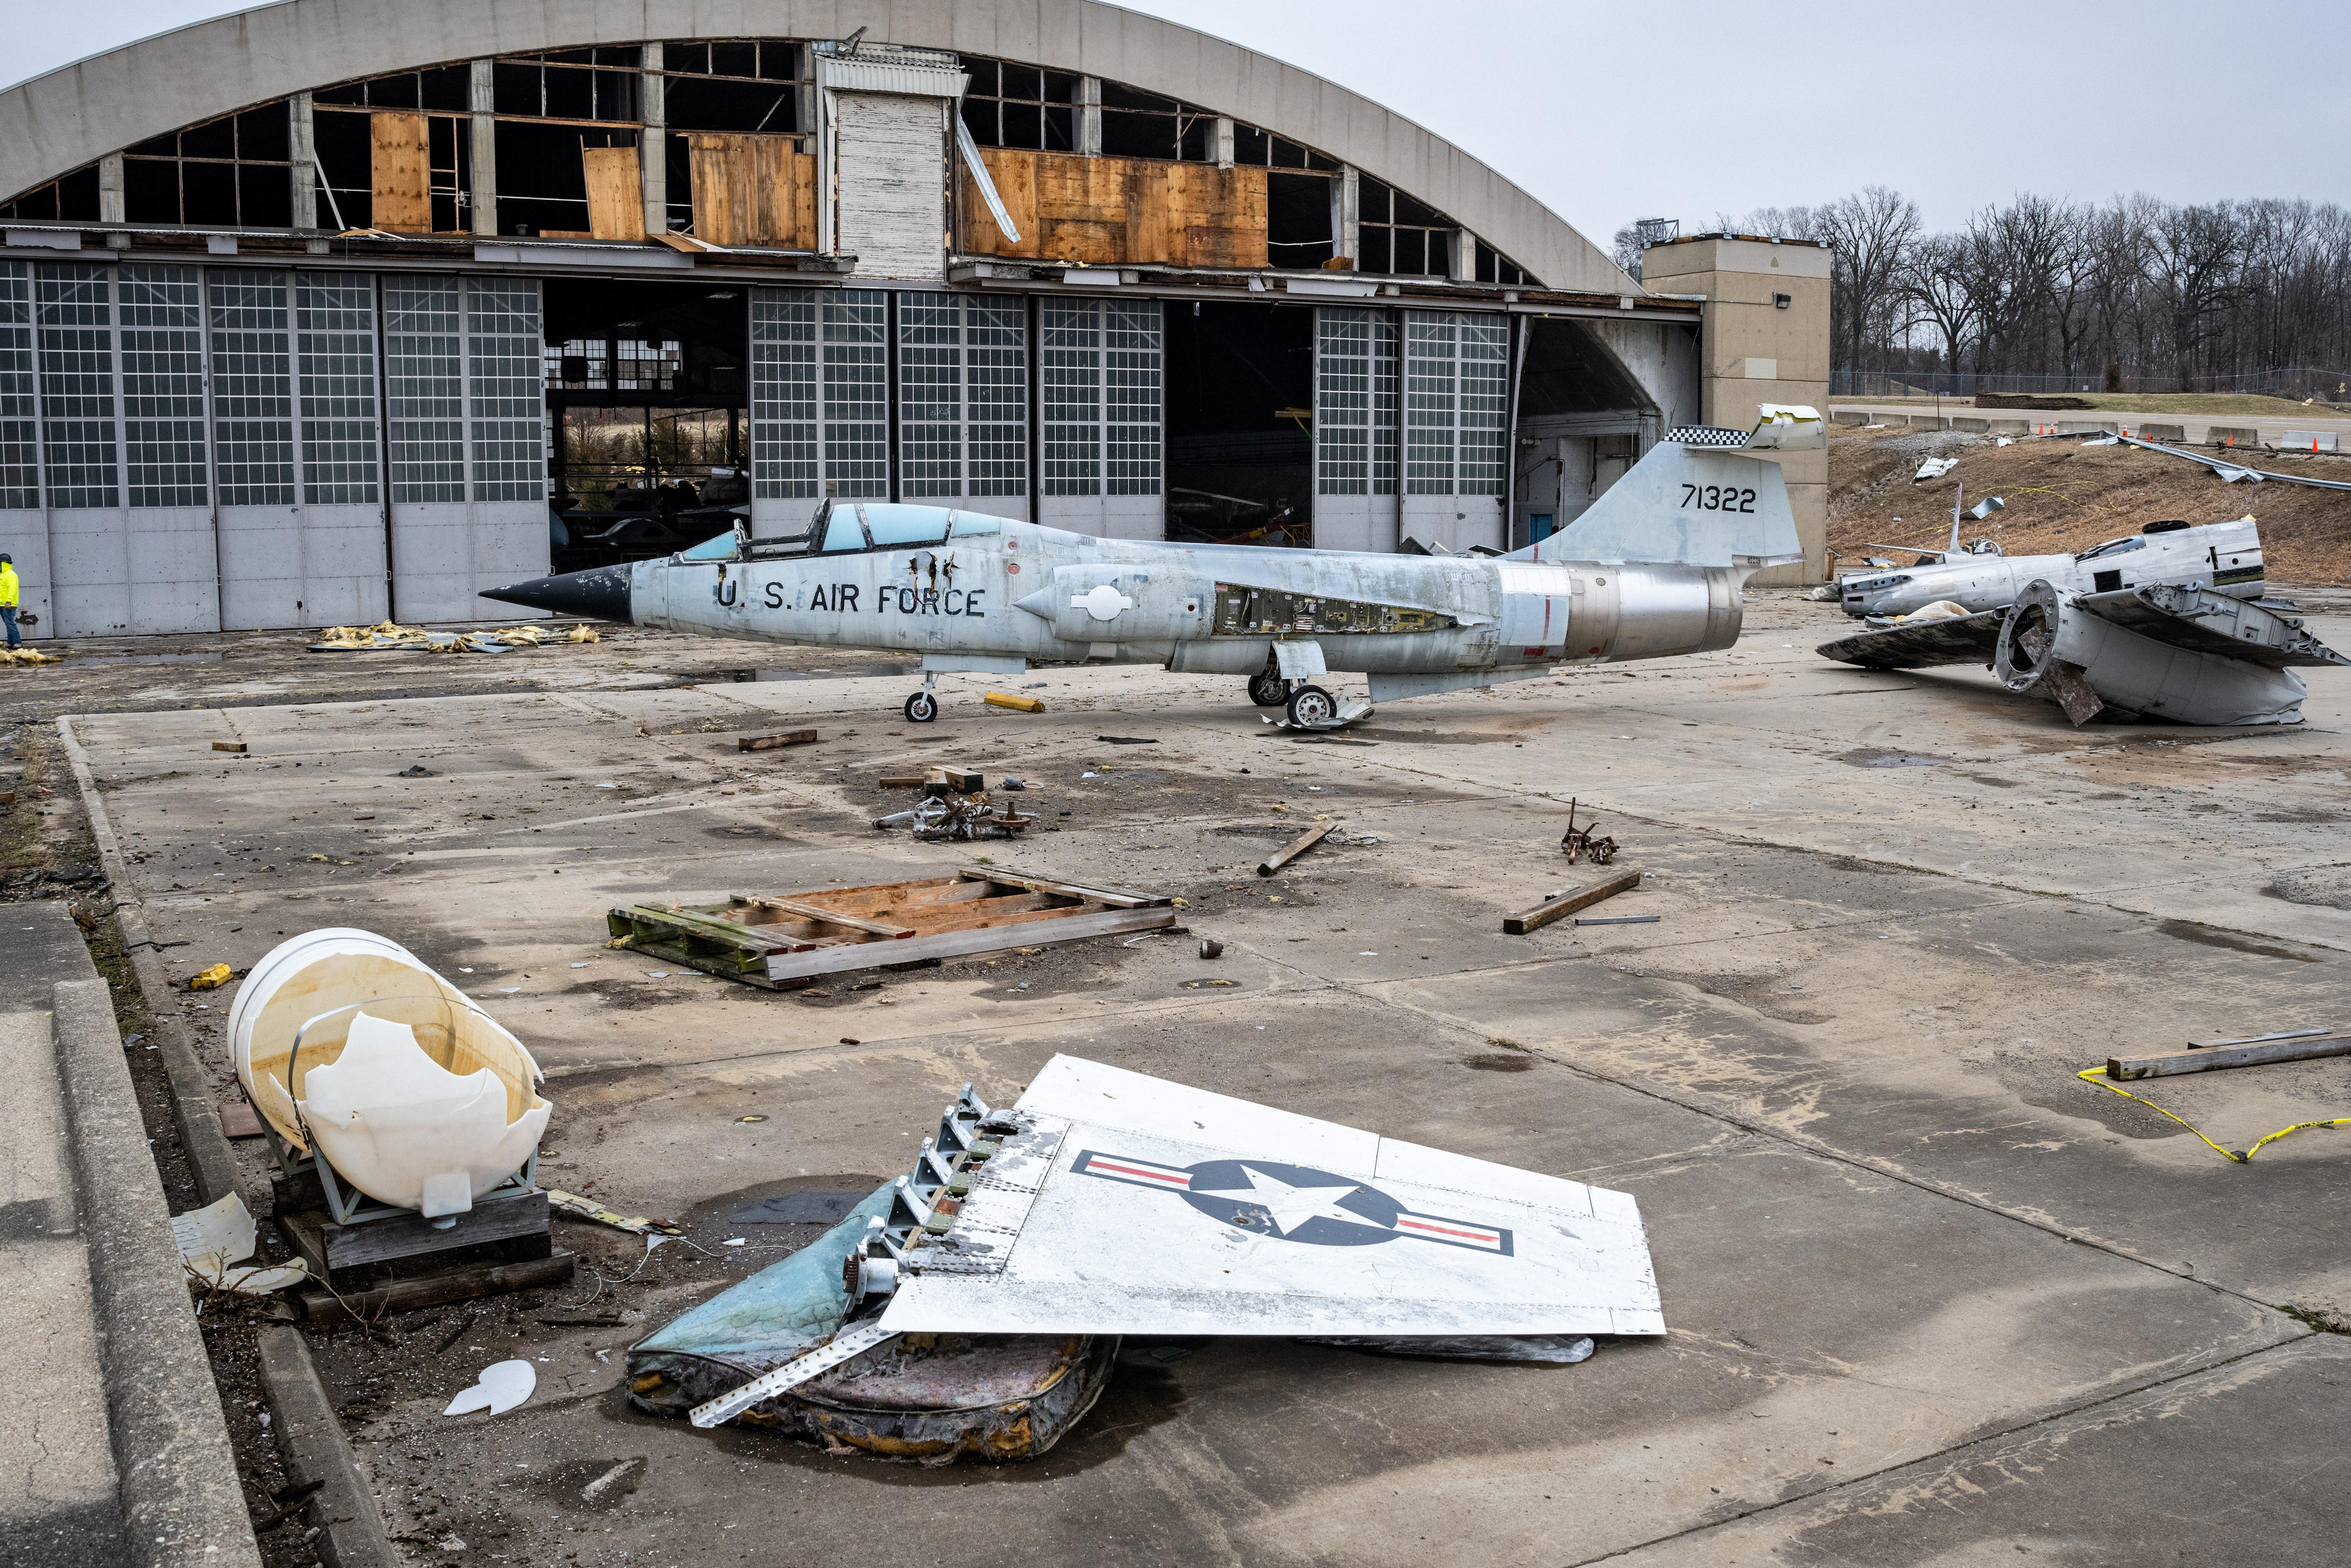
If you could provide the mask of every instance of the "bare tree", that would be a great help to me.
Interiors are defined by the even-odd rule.
[[[1971,331],[1977,327],[1981,296],[1976,275],[1978,258],[1974,246],[1960,236],[1935,235],[1912,248],[1902,274],[1901,292],[1914,311],[1909,324],[1931,325],[1943,338],[1945,366],[1956,369]]]
[[[1819,236],[1832,246],[1833,361],[1849,370],[1860,367],[1866,343],[1886,341],[1893,333],[1888,313],[1894,304],[1904,268],[1923,223],[1917,204],[1884,185],[1873,185],[1820,208]]]
[[[2176,364],[2179,391],[2193,390],[2197,350],[2220,329],[2219,317],[2238,297],[2237,271],[2245,243],[2231,203],[2210,205],[2166,208],[2149,231],[2150,280],[2168,319],[2170,351]]]

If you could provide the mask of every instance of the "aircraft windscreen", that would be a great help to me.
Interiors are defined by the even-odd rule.
[[[859,507],[876,546],[899,546],[937,543],[947,538],[949,514],[946,508],[917,505],[871,503]]]
[[[716,536],[682,552],[682,559],[692,560],[716,560],[732,559],[737,549],[737,536],[731,531]]]
[[[839,507],[831,510],[821,549],[826,552],[841,552],[861,550],[866,548],[865,534],[855,507]]]
[[[2077,562],[2119,554],[2144,548],[2144,539],[2137,537],[2126,537],[2105,542],[2074,557]]]

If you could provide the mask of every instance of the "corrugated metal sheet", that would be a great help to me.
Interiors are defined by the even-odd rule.
[[[967,89],[970,78],[960,70],[904,63],[847,59],[819,56],[816,60],[819,87],[830,90],[953,99],[959,98]]]

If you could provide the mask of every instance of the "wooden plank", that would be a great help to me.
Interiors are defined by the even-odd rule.
[[[474,1268],[421,1279],[398,1281],[380,1289],[337,1294],[325,1291],[305,1292],[299,1297],[307,1320],[314,1325],[329,1326],[353,1321],[371,1321],[386,1316],[493,1294],[564,1284],[573,1277],[576,1259],[568,1251],[553,1250],[548,1258]]]
[[[1072,916],[1040,930],[1034,925],[1007,925],[921,936],[904,942],[848,945],[769,958],[768,973],[772,982],[857,969],[1002,950],[1019,946],[1077,940],[1097,936],[1155,928],[1176,924],[1176,911],[1164,908],[1114,908]]]
[[[2108,1059],[2106,1072],[2109,1080],[2126,1081],[2248,1066],[2351,1055],[2351,1034],[2318,1038],[2305,1037],[2279,1039],[2235,1046],[2210,1046],[2147,1056]]]
[[[798,152],[798,138],[759,135],[745,137],[752,212],[746,244],[796,249],[815,248],[815,155]]]
[[[687,136],[695,236],[716,246],[729,246],[748,244],[750,199],[747,139],[739,136],[692,132]]]
[[[960,867],[958,874],[966,880],[994,883],[1122,907],[1165,906],[1169,904],[1168,896],[1103,886],[1091,886],[1046,879],[995,867]]]
[[[812,727],[761,736],[738,737],[738,752],[753,752],[814,743],[818,737],[818,731]]]
[[[432,233],[426,116],[413,111],[378,111],[371,114],[371,180],[372,197],[371,223],[375,228],[397,234]]]
[[[413,1213],[347,1226],[329,1223],[321,1228],[327,1268],[340,1270],[361,1264],[392,1261],[462,1247],[544,1234],[549,1227],[549,1204],[544,1191],[491,1201],[455,1217],[455,1225],[439,1229],[424,1215]]]
[[[1502,925],[1506,934],[1523,935],[1639,884],[1643,873],[1630,870],[1527,911],[1506,916]]]
[[[1334,824],[1323,824],[1310,831],[1281,847],[1259,864],[1257,871],[1260,876],[1270,876],[1326,837]]]
[[[703,242],[693,236],[664,231],[652,234],[649,237],[675,250],[693,256],[722,252],[723,247]]]
[[[778,909],[809,920],[843,926],[891,940],[902,940],[916,935],[913,928],[869,919],[799,900],[788,898],[764,898],[759,901],[760,907]]]
[[[582,149],[583,170],[590,212],[590,237],[600,240],[643,242],[647,237],[643,221],[644,204],[639,150],[633,146]]]
[[[1039,153],[1017,149],[981,148],[981,157],[1007,212],[1021,236],[1018,243],[1005,238],[967,170],[959,173],[962,229],[960,246],[967,254],[1034,258],[1039,256],[1041,235],[1038,221],[1036,164]]]

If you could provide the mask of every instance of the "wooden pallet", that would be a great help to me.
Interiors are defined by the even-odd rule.
[[[1064,883],[990,867],[961,869],[955,876],[765,896],[736,894],[724,904],[688,906],[632,905],[610,911],[607,924],[615,939],[656,958],[768,988],[798,988],[826,974],[893,966],[1172,925],[1176,916],[1169,896]]]

